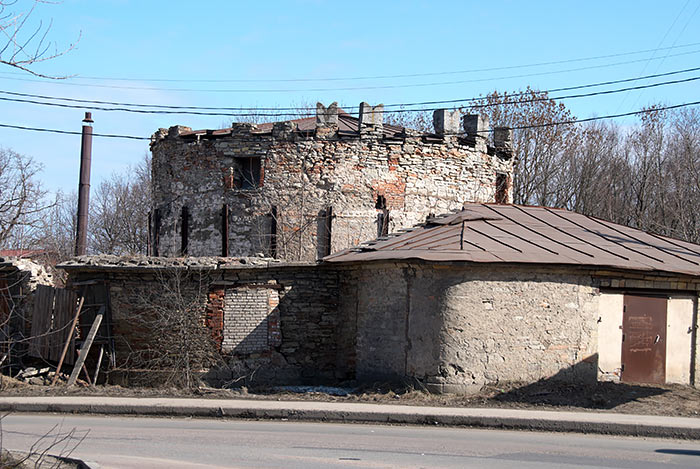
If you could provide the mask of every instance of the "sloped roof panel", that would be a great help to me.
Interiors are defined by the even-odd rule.
[[[429,261],[502,262],[513,263],[556,264],[609,267],[633,270],[666,272],[700,276],[700,245],[665,237],[565,210],[542,207],[490,204],[465,204],[464,211],[431,219],[427,223],[403,233],[380,239],[330,255],[323,261],[334,263],[359,262],[377,260],[421,259]]]

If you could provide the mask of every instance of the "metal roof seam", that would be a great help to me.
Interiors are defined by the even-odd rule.
[[[505,246],[518,252],[522,253],[523,251],[500,240],[496,238],[486,234],[478,230],[472,226],[468,226],[467,228],[489,239]]]
[[[609,223],[593,219],[598,223],[603,225],[617,232],[637,241],[660,251],[664,253],[695,265],[700,265],[700,263],[687,259],[681,256],[667,250],[659,246],[652,245],[643,241],[640,239],[633,236],[628,233],[625,233],[610,225]]]
[[[695,255],[700,256],[700,252],[695,251],[691,249],[670,240],[668,237],[662,236],[656,234],[651,232],[645,231],[645,233],[653,237],[680,248],[684,249],[689,252]]]
[[[592,258],[596,257],[594,255],[570,246],[565,243],[545,235],[522,223],[520,223],[512,218],[496,210],[489,206],[484,204],[488,208],[516,224],[548,240],[584,255]],[[520,209],[524,213],[538,221],[557,230],[586,244],[591,244],[584,240],[580,239],[575,236],[565,232],[549,224],[530,214],[516,205],[511,205],[512,207]],[[606,252],[608,251],[602,248],[598,248]],[[615,253],[609,252],[611,255]],[[625,258],[619,255],[616,256]]]
[[[526,242],[546,251],[559,256],[559,253],[555,251],[540,245],[539,244],[518,235],[509,231],[502,227],[494,225],[487,220],[483,221],[489,225],[525,242]]]
[[[545,210],[585,230],[591,233],[601,237],[606,240],[623,248],[636,253],[640,255],[656,261],[661,263],[665,263],[664,261],[648,254],[647,254],[625,245],[622,243],[608,237],[601,233],[596,232],[577,223],[572,220],[561,215],[553,212],[546,208]],[[624,236],[628,236],[625,234],[620,232]],[[599,221],[598,223],[602,225]]]

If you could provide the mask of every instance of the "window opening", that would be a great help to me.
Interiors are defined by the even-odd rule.
[[[221,212],[222,220],[222,227],[221,231],[222,235],[222,257],[228,257],[229,253],[229,208],[227,204],[222,205],[222,214]]]
[[[188,251],[188,240],[189,222],[189,218],[188,207],[184,206],[183,205],[181,215],[181,255],[187,255]]]
[[[378,195],[376,201],[375,208],[378,209],[386,209],[386,197],[383,195]]]
[[[496,173],[496,183],[495,202],[498,204],[509,204],[508,195],[508,175],[504,173]]]
[[[261,176],[261,159],[258,157],[244,157],[240,158],[235,158],[238,166],[238,178],[236,181],[236,188],[243,190],[253,190],[260,186]]]
[[[278,214],[276,205],[271,208],[270,217],[270,254],[272,258],[277,258],[277,218]]]

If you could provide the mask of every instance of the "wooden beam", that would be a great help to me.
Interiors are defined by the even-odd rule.
[[[81,297],[73,320],[65,343],[62,351],[56,371],[51,383],[51,386],[56,385],[55,384],[58,379],[64,360],[71,341],[73,338],[73,334],[78,321],[78,319],[82,309],[85,297],[81,295]]]
[[[100,350],[97,362],[96,368],[94,374],[93,381],[92,385],[96,385],[97,383],[98,378],[100,369],[104,354],[104,344],[100,344]]]
[[[105,306],[102,306],[96,315],[93,323],[84,343],[83,344],[80,350],[79,355],[72,372],[67,383],[68,387],[74,385],[83,366],[87,357],[87,355],[96,336],[103,318],[103,314],[105,310]]]

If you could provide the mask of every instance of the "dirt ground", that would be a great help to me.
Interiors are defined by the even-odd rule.
[[[0,395],[10,396],[87,395],[99,395],[119,397],[182,397],[275,400],[299,400],[380,403],[411,405],[465,407],[488,407],[554,410],[612,412],[639,414],[694,417],[700,416],[700,388],[680,385],[636,385],[602,382],[589,385],[578,385],[546,380],[531,384],[510,383],[484,387],[478,394],[466,396],[458,395],[436,395],[413,389],[390,387],[386,385],[367,386],[358,388],[350,386],[339,388],[317,387],[297,387],[266,389],[217,389],[205,387],[189,390],[170,388],[126,388],[112,385],[90,386],[85,385],[68,388],[62,385],[54,387],[29,384],[3,376],[0,385]]]

